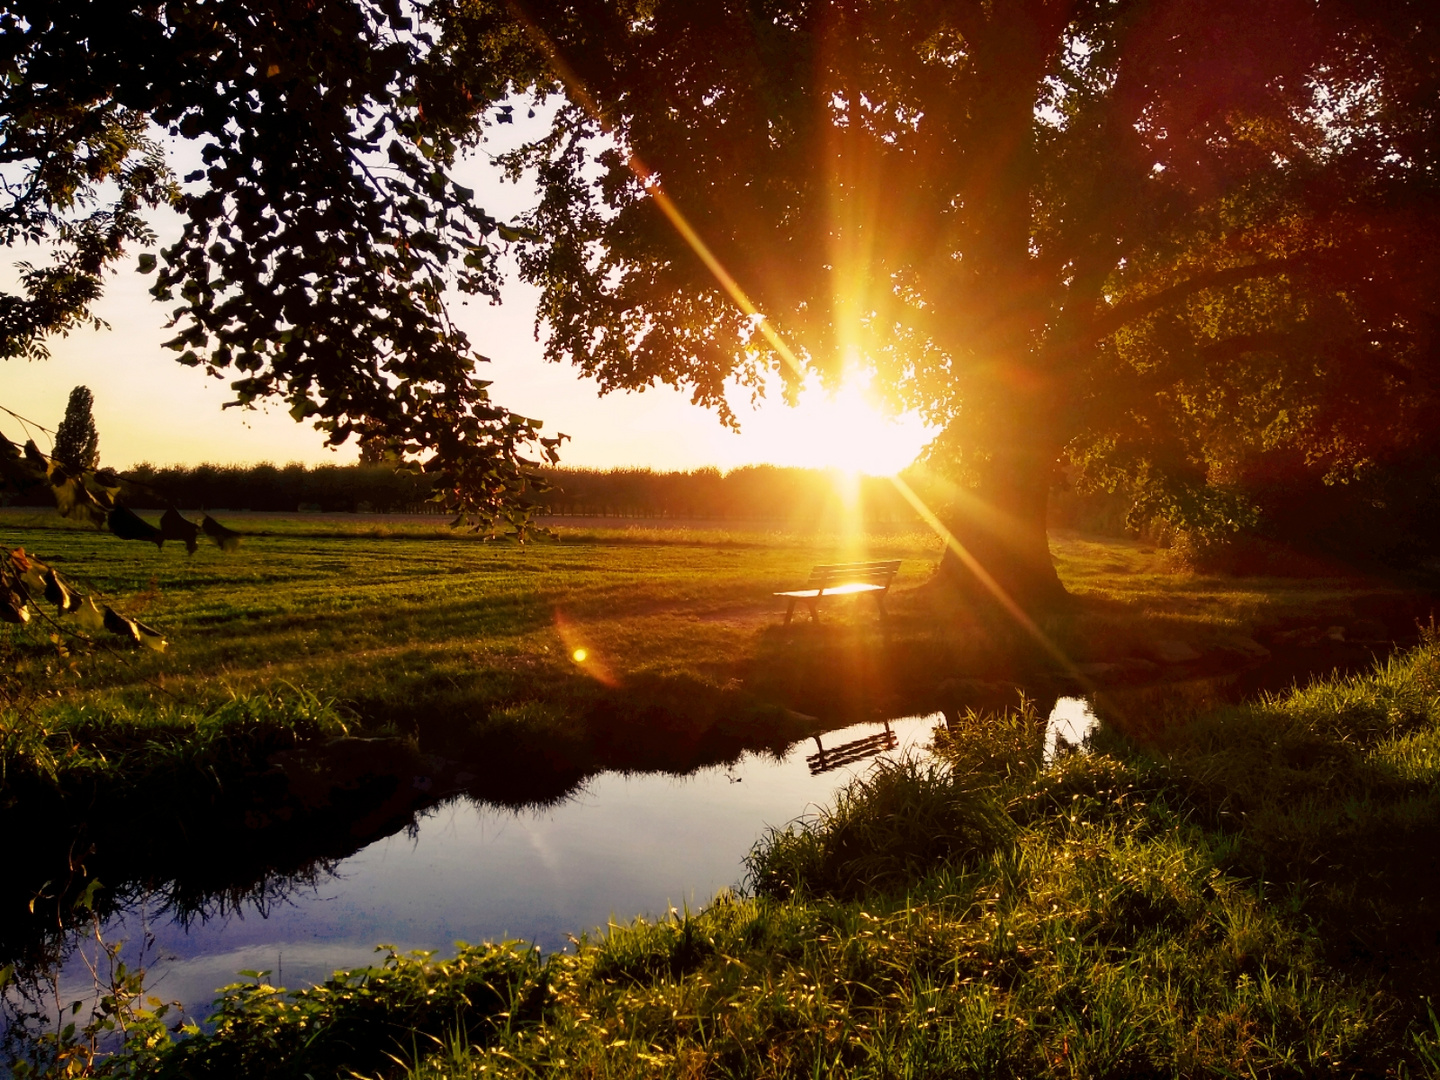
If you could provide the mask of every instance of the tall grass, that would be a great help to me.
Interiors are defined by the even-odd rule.
[[[295,687],[232,698],[208,709],[162,704],[141,705],[22,701],[0,702],[0,807],[11,807],[44,791],[73,797],[76,791],[106,787],[110,796],[156,789],[174,794],[176,786],[216,785],[236,770],[252,769],[269,754],[315,739],[346,733],[346,717],[334,703]]]

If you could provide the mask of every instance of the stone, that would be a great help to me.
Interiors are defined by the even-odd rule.
[[[1252,659],[1261,660],[1269,658],[1272,654],[1270,650],[1251,637],[1239,635],[1224,637],[1218,644],[1219,648],[1225,652],[1237,654]]]
[[[1177,664],[1190,662],[1200,659],[1201,654],[1186,642],[1176,639],[1158,639],[1146,645],[1146,651],[1154,661],[1167,664]]]

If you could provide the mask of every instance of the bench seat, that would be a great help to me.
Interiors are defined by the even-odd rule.
[[[881,616],[885,615],[884,598],[900,566],[900,559],[885,561],[823,565],[814,567],[807,582],[803,588],[775,592],[774,596],[783,597],[789,601],[785,621],[787,625],[791,622],[796,603],[803,601],[811,611],[812,621],[818,621],[818,603],[823,597],[865,594],[872,595],[876,600]]]
[[[869,583],[861,583],[855,582],[825,589],[815,588],[778,592],[773,595],[800,598],[812,598],[821,595],[834,596],[876,591],[885,592],[888,586]]]

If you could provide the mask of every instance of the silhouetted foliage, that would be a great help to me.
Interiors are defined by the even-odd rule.
[[[65,414],[57,429],[51,456],[73,474],[95,469],[99,463],[99,437],[93,417],[93,394],[86,386],[77,386],[71,390]]]
[[[877,363],[882,386],[944,428],[931,458],[979,496],[951,525],[983,566],[1023,602],[1042,603],[1059,589],[1043,536],[1054,472],[1067,457],[1097,486],[1128,485],[1170,520],[1210,535],[1245,527],[1248,499],[1234,481],[1254,455],[1286,449],[1335,482],[1411,452],[1435,421],[1440,372],[1434,341],[1440,268],[1434,253],[1440,24],[1433,6],[1409,0],[1361,6],[1339,0],[1054,2],[654,3],[635,8],[584,0],[542,0],[523,7],[528,38],[570,97],[546,136],[511,157],[511,168],[537,170],[543,200],[527,221],[544,240],[523,249],[522,272],[540,287],[550,356],[572,360],[608,390],[670,382],[723,411],[727,381],[756,384],[773,371],[798,380],[767,330],[777,327],[804,367],[836,375],[853,351]],[[472,41],[510,22],[515,8],[497,1],[463,8]],[[969,581],[961,560],[946,558],[957,581]]]
[[[105,274],[130,250],[154,242],[145,211],[170,205],[185,218],[183,237],[162,252],[139,254],[139,271],[157,274],[152,294],[174,306],[172,347],[181,363],[232,377],[235,405],[281,398],[297,420],[311,419],[336,445],[358,435],[395,456],[423,460],[439,499],[489,527],[523,529],[529,453],[552,460],[558,441],[539,437],[539,424],[494,405],[473,369],[480,357],[445,309],[446,290],[496,297],[498,247],[519,234],[483,211],[447,173],[460,149],[478,139],[485,111],[523,70],[454,64],[434,36],[444,5],[328,0],[299,6],[262,0],[91,3],[86,0],[9,0],[0,7],[0,135],[9,172],[0,190],[0,244],[44,244],[50,257],[42,267],[22,263],[18,292],[0,297],[0,356],[39,358],[47,336],[91,321]],[[194,144],[204,165],[181,179],[172,176],[158,139],[162,135]]]

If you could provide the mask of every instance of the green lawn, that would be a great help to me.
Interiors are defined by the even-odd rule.
[[[415,716],[437,707],[470,724],[510,705],[568,699],[588,686],[641,688],[677,678],[719,688],[743,686],[801,708],[810,704],[791,678],[813,648],[874,653],[880,629],[872,604],[863,599],[831,603],[822,613],[823,629],[779,634],[783,606],[771,592],[800,583],[815,563],[862,557],[903,559],[886,640],[904,669],[904,682],[983,672],[984,643],[973,625],[952,633],[955,612],[938,612],[923,589],[940,555],[939,541],[920,532],[845,542],[837,536],[644,527],[559,529],[559,538],[522,547],[484,542],[429,520],[395,523],[246,515],[231,523],[249,534],[236,553],[204,545],[192,556],[174,543],[161,550],[11,511],[0,516],[0,541],[32,552],[163,632],[172,644],[166,654],[97,652],[63,685],[67,693],[111,700],[209,702],[289,683],[349,705],[364,723],[413,726]],[[1402,597],[1400,591],[1365,579],[1230,579],[1168,572],[1165,553],[1135,542],[1057,534],[1052,543],[1062,578],[1077,600],[1075,611],[1046,623],[1062,650],[1079,662],[1134,652],[1158,635],[1182,638],[1202,650],[1224,638],[1282,624],[1344,622],[1360,602]],[[19,668],[32,673],[53,662],[44,648],[20,649]],[[34,633],[6,629],[14,647],[34,639]]]
[[[315,528],[302,520],[265,519],[233,554],[204,545],[191,557],[175,544],[160,550],[89,532],[16,528],[0,517],[0,539],[50,560],[80,583],[113,598],[113,605],[164,631],[172,646],[165,655],[97,656],[87,664],[75,690],[153,695],[152,679],[173,695],[207,697],[289,682],[354,703],[360,713],[390,716],[405,702],[434,698],[491,702],[507,693],[587,676],[616,680],[682,673],[724,683],[747,658],[761,630],[780,621],[772,591],[803,581],[811,565],[847,554],[833,539],[668,530],[562,531],[562,539],[524,546],[489,543],[430,524]],[[928,577],[938,547],[923,536],[904,536],[871,544],[870,554],[905,560],[896,588],[907,589]],[[825,614],[841,621],[874,618],[872,605],[837,604]],[[576,665],[570,656],[583,646],[590,666]]]

